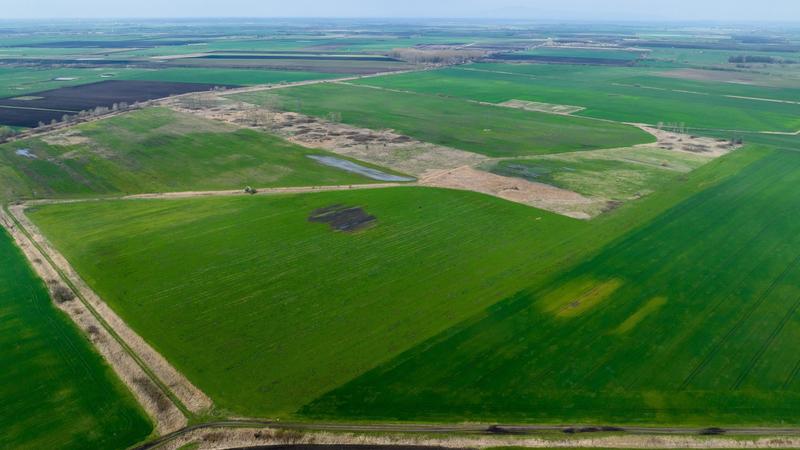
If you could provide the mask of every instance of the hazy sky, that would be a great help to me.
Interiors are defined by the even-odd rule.
[[[542,19],[607,20],[637,20],[800,21],[800,0],[552,0],[142,0],[0,0],[0,18],[87,18],[110,17],[405,17],[463,17],[474,18],[478,17]]]

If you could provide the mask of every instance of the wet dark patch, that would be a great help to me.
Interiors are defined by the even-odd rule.
[[[308,221],[316,223],[325,223],[329,224],[331,228],[337,231],[348,232],[355,232],[374,225],[377,220],[375,216],[370,215],[360,207],[352,207],[339,204],[317,209],[311,212]]]

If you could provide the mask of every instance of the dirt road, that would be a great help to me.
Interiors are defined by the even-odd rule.
[[[598,448],[795,448],[800,445],[800,428],[764,428],[706,429],[687,427],[625,427],[534,425],[447,424],[397,424],[285,423],[277,421],[241,419],[206,423],[190,426],[142,445],[136,450],[163,449],[176,449],[191,442],[200,442],[200,449],[219,449],[263,445],[298,444],[351,445],[390,445],[403,446],[416,445],[451,448],[478,448],[508,446],[520,446],[537,448],[575,447]]]

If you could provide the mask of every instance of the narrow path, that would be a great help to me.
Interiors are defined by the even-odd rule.
[[[247,193],[242,190],[195,191],[159,193],[138,194],[121,197],[121,199],[171,199],[201,197],[228,196],[270,195],[308,193],[340,191],[377,189],[419,185],[414,182],[392,183],[358,184],[348,185],[312,186],[290,187],[264,188],[256,188],[256,193],[252,194]]]
[[[42,199],[30,200],[13,206],[23,211],[29,206],[54,204],[77,203],[110,200],[171,199],[195,198],[200,197],[243,196],[274,195],[308,193],[318,193],[339,191],[381,189],[397,187],[420,186],[418,182],[386,183],[339,185],[287,187],[257,188],[253,195],[242,190],[181,191],[177,192],[149,193],[119,196],[53,199]]]

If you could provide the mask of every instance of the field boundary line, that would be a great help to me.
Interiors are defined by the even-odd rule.
[[[275,195],[288,194],[294,194],[317,193],[338,191],[379,189],[414,186],[419,186],[418,182],[399,182],[395,183],[380,183],[366,184],[310,186],[288,187],[266,188],[256,188],[256,191],[253,195],[240,190],[196,191],[135,194],[108,199],[134,200],[141,199],[176,199],[200,197],[239,196]],[[60,202],[57,200],[51,201],[46,202]]]
[[[101,197],[36,199],[26,201],[22,204],[26,208],[32,206],[106,201],[125,200],[172,199],[235,196],[247,197],[252,196],[283,195],[332,192],[339,191],[381,189],[405,187],[427,187],[415,182],[398,182],[396,183],[385,183],[317,186],[284,187],[255,189],[257,192],[251,194],[241,190],[184,191],[156,193],[148,193]]]
[[[58,112],[63,112],[69,114],[76,114],[80,111],[58,109],[42,108],[30,107],[18,106],[0,105],[0,108],[4,109],[25,110],[39,111]]]

